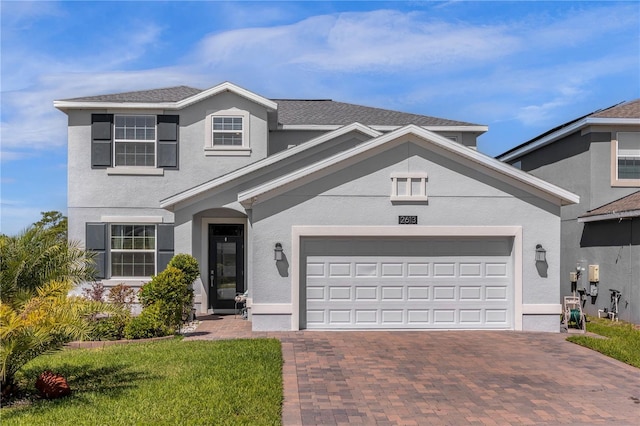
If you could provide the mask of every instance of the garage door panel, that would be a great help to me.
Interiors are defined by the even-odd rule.
[[[506,285],[502,286],[491,286],[487,285],[485,288],[486,300],[505,301],[508,299],[508,288]]]
[[[485,263],[485,276],[490,277],[508,277],[508,265],[505,263]]]
[[[351,277],[351,263],[334,263],[332,262],[328,264],[329,277]]]
[[[459,300],[469,300],[482,301],[482,286],[464,286],[459,288]]]
[[[403,286],[381,286],[381,301],[397,301],[404,300],[403,292],[404,288]]]
[[[430,289],[429,285],[419,286],[407,285],[407,301],[425,301],[429,300]]]
[[[387,263],[381,262],[381,277],[405,277],[404,272],[403,263]]]
[[[456,277],[456,272],[455,263],[449,262],[445,263],[433,263],[434,277]]]
[[[365,302],[378,300],[378,292],[379,288],[375,286],[356,286],[355,291],[355,301],[357,302],[362,301],[366,301]]]
[[[418,263],[408,262],[407,265],[407,277],[414,277],[418,278],[423,277],[429,277],[430,266],[429,263]]]
[[[405,254],[383,255],[385,250],[371,241],[358,246],[360,250],[381,253],[368,256],[347,253],[348,244],[339,245],[345,255],[335,255],[335,249],[330,256],[306,255],[306,327],[318,329],[422,329],[426,328],[443,329],[512,329],[513,313],[513,264],[510,241],[494,241],[489,243],[476,239],[472,241],[439,241],[434,246],[423,242],[407,244],[412,249],[428,248],[429,256],[409,250],[402,244],[392,245],[395,252]],[[325,248],[335,247],[328,243]]]
[[[477,262],[475,263],[459,263],[460,270],[460,274],[459,272],[460,277],[482,277],[481,268],[481,263]]]
[[[352,288],[351,287],[337,286],[339,287],[333,286],[329,286],[329,301],[348,301],[352,300],[351,292]]]

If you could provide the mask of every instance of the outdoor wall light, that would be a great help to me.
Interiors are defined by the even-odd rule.
[[[542,247],[541,243],[536,245],[535,254],[535,261],[538,262],[546,262],[546,250]]]
[[[277,243],[275,244],[274,253],[274,260],[279,261],[281,261],[283,258],[283,249],[281,243]]]

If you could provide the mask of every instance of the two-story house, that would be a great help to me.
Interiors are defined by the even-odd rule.
[[[640,99],[617,105],[585,115],[555,128],[500,155],[497,158],[543,179],[558,184],[580,196],[580,203],[564,206],[562,212],[561,279],[563,296],[572,293],[570,273],[580,271],[576,287],[579,292],[585,295],[585,311],[594,316],[612,308],[611,303],[612,290],[619,291],[618,318],[640,324]],[[597,266],[599,274],[589,276],[589,265]]]
[[[580,201],[576,195],[476,151],[476,138],[487,130],[487,126],[326,100],[269,99],[227,82],[205,90],[181,87],[59,100],[53,105],[68,115],[68,212],[70,237],[96,253],[102,281],[106,286],[124,283],[138,287],[163,268],[174,253],[190,253],[200,262],[201,278],[194,284],[196,309],[201,313],[233,313],[235,294],[247,291],[253,330],[342,329],[458,329],[559,330],[560,207]]]

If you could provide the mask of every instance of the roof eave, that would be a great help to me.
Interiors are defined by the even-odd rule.
[[[578,217],[578,223],[585,223],[599,221],[613,220],[626,219],[631,218],[640,217],[640,210],[629,210],[631,211],[618,212],[614,212],[596,215]]]
[[[536,139],[518,148],[495,157],[501,161],[510,161],[545,146],[579,130],[588,126],[597,125],[640,125],[640,118],[613,118],[587,117],[557,131],[538,139]]]
[[[447,131],[456,132],[471,132],[481,134],[488,131],[488,126],[482,125],[462,125],[458,126],[454,125],[439,126],[431,125],[426,126],[418,126],[426,130],[437,132],[443,132]],[[314,125],[310,124],[288,125],[279,125],[279,129],[284,130],[294,130],[309,131],[318,130],[329,131],[341,128],[344,125]],[[368,127],[378,131],[385,132],[394,131],[406,126],[394,125],[369,125]]]
[[[229,82],[225,82],[199,93],[176,102],[109,102],[87,101],[80,101],[58,100],[54,101],[54,107],[63,111],[74,109],[107,109],[111,108],[126,109],[148,109],[179,110],[194,104],[208,98],[224,92],[231,92],[274,111],[277,110],[277,103],[233,84]]]

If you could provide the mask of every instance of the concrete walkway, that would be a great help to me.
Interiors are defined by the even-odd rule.
[[[329,332],[250,332],[250,322],[231,316],[207,316],[196,331],[186,339],[223,339],[245,337],[274,337],[282,341],[284,388],[283,424],[288,425],[340,424],[393,425],[598,424],[640,425],[640,370],[565,341],[566,335],[541,333],[467,331]]]

